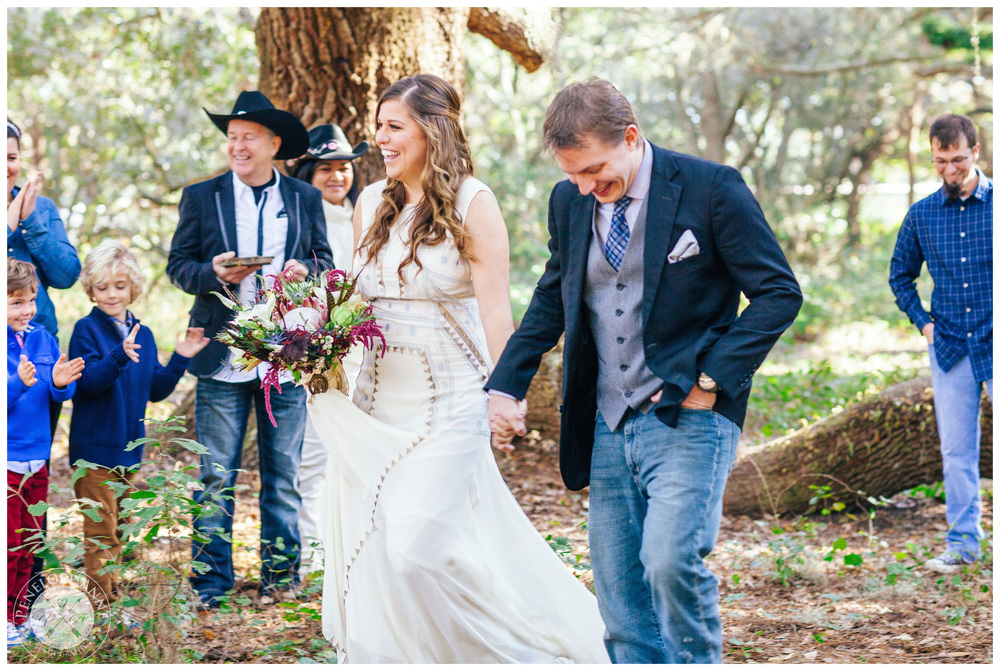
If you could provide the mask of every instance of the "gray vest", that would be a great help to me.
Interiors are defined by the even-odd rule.
[[[648,368],[644,359],[641,309],[643,286],[644,233],[647,215],[648,195],[643,200],[627,246],[621,267],[617,274],[607,260],[598,236],[593,234],[588,256],[584,300],[599,359],[597,391],[597,406],[610,430],[615,430],[630,407],[648,413],[648,399],[664,384]]]

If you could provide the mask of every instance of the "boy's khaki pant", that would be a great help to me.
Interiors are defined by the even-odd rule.
[[[85,540],[84,569],[90,581],[90,595],[96,609],[106,608],[111,600],[116,598],[120,590],[120,570],[103,570],[106,565],[116,563],[122,549],[120,524],[128,523],[129,519],[121,515],[121,502],[135,488],[131,487],[135,472],[127,472],[123,475],[120,470],[115,471],[104,468],[91,468],[74,484],[75,497],[89,499],[101,504],[97,511],[102,520],[95,521],[85,514],[83,520],[83,528]],[[130,486],[121,496],[116,497],[112,488],[104,484],[108,481],[120,482]]]

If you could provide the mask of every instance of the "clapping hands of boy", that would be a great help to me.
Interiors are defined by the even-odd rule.
[[[131,361],[135,363],[139,363],[139,355],[137,351],[142,346],[135,342],[136,336],[140,327],[140,324],[135,324],[130,332],[123,342],[122,346],[126,354]]]
[[[185,357],[192,358],[208,344],[210,339],[204,336],[204,329],[200,327],[192,327],[187,329],[185,336],[178,339],[175,345],[175,352]],[[134,342],[140,326],[136,324],[125,339],[122,346],[126,354],[133,362],[138,363],[139,355],[137,350],[142,346]]]
[[[175,345],[175,352],[188,358],[192,358],[205,347],[209,343],[210,339],[204,336],[204,329],[200,327],[192,327],[187,329],[185,337],[178,339]]]
[[[68,361],[66,353],[61,353],[58,362],[53,366],[52,375],[52,381],[54,386],[60,389],[63,389],[73,382],[81,377],[84,366],[84,359],[81,357]]]
[[[26,387],[31,387],[37,382],[37,378],[35,376],[35,365],[29,361],[26,356],[22,354],[20,357],[20,361],[17,370],[19,378]]]

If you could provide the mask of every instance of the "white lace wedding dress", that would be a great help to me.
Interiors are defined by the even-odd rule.
[[[339,662],[608,663],[596,599],[572,574],[533,527],[500,476],[490,448],[483,383],[491,367],[467,264],[452,243],[420,248],[421,271],[412,263],[398,276],[412,208],[406,208],[376,266],[359,270],[359,288],[371,301],[389,345],[382,359],[366,352],[353,403],[335,390],[313,397],[308,408],[311,419],[329,449],[330,513],[324,540],[326,558],[322,629],[338,651]],[[384,182],[365,188],[360,201],[366,226],[371,225]],[[459,191],[458,211],[464,216],[475,194],[489,188],[469,177]]]

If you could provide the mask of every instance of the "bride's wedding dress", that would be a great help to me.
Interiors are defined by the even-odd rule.
[[[361,258],[354,259],[361,292],[370,299],[389,346],[383,358],[366,351],[353,402],[335,390],[312,398],[308,413],[330,453],[328,477],[330,507],[324,541],[326,559],[322,627],[343,662],[559,662],[608,663],[596,599],[572,574],[534,528],[501,478],[490,448],[483,383],[491,366],[468,267],[452,242],[418,249],[422,271],[414,263],[397,272],[405,253],[412,207],[404,210],[376,264],[361,268]],[[367,187],[360,198],[365,227],[371,225],[385,181]],[[459,189],[457,209],[463,218],[474,195],[489,188],[470,176]]]

